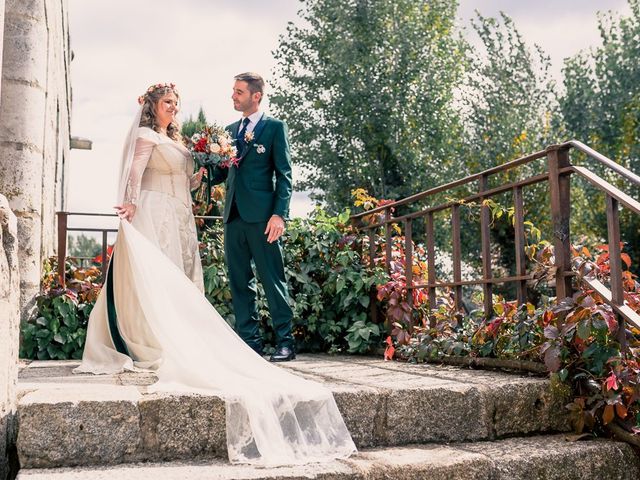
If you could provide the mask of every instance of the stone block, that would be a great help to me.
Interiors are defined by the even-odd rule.
[[[4,80],[2,84],[0,107],[0,120],[4,126],[0,131],[0,141],[20,144],[17,148],[31,150],[40,154],[40,161],[27,163],[13,163],[10,167],[38,172],[41,180],[42,162],[42,152],[44,140],[44,132],[45,124],[43,117],[45,112],[46,92],[29,84],[18,83]],[[8,168],[8,164],[2,166]]]
[[[17,221],[15,216],[9,207],[9,203],[5,196],[0,195],[0,478],[5,478],[9,471],[9,457],[10,451],[15,441],[15,425],[18,365],[19,321],[20,316],[19,293],[19,279]]]
[[[136,387],[117,387],[101,385],[84,385],[76,388],[69,386],[63,389],[44,389],[26,394],[19,402],[19,434],[17,444],[18,453],[22,468],[47,468],[65,465],[77,465],[122,463],[134,459],[139,450],[140,438],[140,423],[137,403],[141,395]]]
[[[39,21],[44,21],[46,0],[5,0],[5,7],[6,15],[11,15],[32,18]]]
[[[495,463],[494,480],[510,480],[514,479],[527,480],[567,480],[571,479],[590,480],[637,480],[640,476],[640,459],[629,444],[604,440],[569,442],[561,435],[524,438],[514,438],[497,442],[486,442],[463,445],[464,450],[485,455]]]
[[[429,388],[404,388],[391,390],[386,396],[386,406],[385,427],[379,430],[378,445],[400,445],[412,443],[436,442],[440,441],[451,442],[485,439],[490,436],[490,413],[486,398],[479,389],[473,386],[455,385]]]
[[[140,401],[141,454],[145,460],[165,460],[204,457],[227,457],[225,426],[226,422],[224,401],[218,397],[199,395],[157,395]]]
[[[49,44],[46,40],[48,36],[47,25],[44,18],[33,17],[39,13],[44,14],[44,7],[37,6],[25,13],[25,7],[30,3],[44,3],[28,1],[22,2],[18,0],[11,7],[7,5],[5,11],[3,69],[2,74],[4,79],[10,79],[33,85],[37,85],[44,90],[47,83],[47,48]]]
[[[372,388],[348,385],[331,386],[336,403],[355,444],[359,448],[371,447],[377,445],[376,440],[380,435],[379,431],[383,426],[385,411],[385,400],[378,390]]]
[[[467,452],[458,449],[440,445],[435,446],[390,448],[374,450],[370,452],[363,452],[355,458],[346,460],[359,474],[358,478],[365,478],[369,480],[381,480],[385,479],[404,480],[473,480],[490,480],[493,467],[491,460],[480,454]]]
[[[531,379],[525,381],[496,386],[490,389],[485,387],[486,394],[493,410],[492,421],[493,433],[498,437],[504,437],[518,435],[525,435],[532,432],[557,432],[570,430],[569,413],[565,406],[570,401],[561,395],[552,391],[550,383],[547,379]]]

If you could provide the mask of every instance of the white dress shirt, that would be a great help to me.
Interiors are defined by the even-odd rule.
[[[263,112],[262,112],[258,110],[252,114],[248,116],[248,117],[250,121],[246,129],[246,133],[252,132],[257,124],[263,116]],[[243,116],[240,121],[240,123],[238,129],[238,133],[241,131],[243,122],[245,117]]]

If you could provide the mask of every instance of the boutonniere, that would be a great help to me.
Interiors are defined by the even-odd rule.
[[[266,149],[265,149],[264,145],[260,144],[256,144],[258,145],[255,145],[256,149],[256,151],[258,154],[262,154],[265,153]]]
[[[254,138],[254,132],[252,131],[248,132],[245,132],[244,137],[245,144],[246,143],[250,143]]]

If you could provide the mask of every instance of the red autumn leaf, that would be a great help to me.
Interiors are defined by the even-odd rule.
[[[612,372],[605,382],[605,388],[608,390],[617,390],[618,388],[617,378],[615,374],[615,373]]]
[[[622,260],[626,265],[628,269],[631,265],[631,261],[630,256],[626,253],[621,253],[621,258]]]
[[[386,341],[387,346],[385,349],[384,355],[384,359],[385,361],[392,360],[395,352],[395,350],[391,336],[387,336]]]
[[[627,415],[627,409],[624,405],[620,403],[616,403],[615,408],[617,416],[622,419],[625,419]]]
[[[603,422],[605,425],[610,423],[614,418],[615,412],[614,414],[614,409],[613,405],[606,405],[606,406],[603,413]]]

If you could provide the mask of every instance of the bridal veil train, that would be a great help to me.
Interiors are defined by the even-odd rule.
[[[242,341],[202,294],[201,287],[190,278],[201,274],[199,259],[190,264],[196,232],[189,204],[185,206],[193,165],[186,149],[166,136],[140,126],[141,107],[126,140],[121,168],[120,201],[137,181],[141,188],[136,204],[136,212],[132,222],[121,221],[106,280],[90,317],[83,360],[76,372],[111,373],[138,367],[155,369],[159,380],[151,389],[166,391],[189,391],[220,396],[226,402],[226,431],[229,460],[233,463],[247,463],[265,465],[285,465],[348,457],[356,449],[330,391],[322,385],[299,377],[264,360]]]

